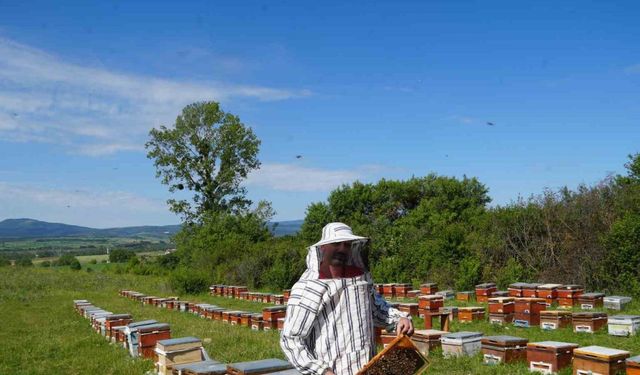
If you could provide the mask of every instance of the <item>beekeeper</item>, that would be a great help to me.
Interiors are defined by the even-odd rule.
[[[286,316],[280,342],[282,348],[289,361],[303,374],[332,375],[355,375],[376,353],[374,326],[396,331],[398,335],[405,333],[411,335],[413,331],[413,326],[409,315],[391,307],[381,296],[374,291],[371,275],[366,268],[361,255],[361,250],[369,238],[354,235],[350,227],[342,223],[329,223],[323,228],[321,240],[310,247],[306,258],[307,268],[299,280],[292,288],[288,303]]]

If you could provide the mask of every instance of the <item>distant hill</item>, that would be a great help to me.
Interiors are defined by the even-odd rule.
[[[0,222],[0,239],[44,238],[59,237],[156,237],[162,238],[171,236],[180,230],[181,225],[153,226],[142,226],[99,229],[60,223],[53,223],[41,221],[33,219],[23,218],[19,219],[7,219]],[[281,236],[295,234],[300,230],[303,220],[295,220],[269,223],[275,236]]]
[[[0,222],[0,238],[7,239],[35,238],[68,237],[168,237],[180,230],[180,225],[156,226],[144,226],[100,229],[57,223],[46,222],[33,219],[23,218],[19,219],[7,219]]]
[[[294,235],[299,232],[300,229],[304,220],[291,220],[293,221],[288,221],[274,222],[270,223],[273,235],[277,237],[288,235]]]

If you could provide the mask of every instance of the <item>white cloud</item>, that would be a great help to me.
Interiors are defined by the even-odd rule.
[[[331,170],[312,168],[289,164],[263,164],[260,169],[250,174],[246,182],[247,185],[260,186],[276,190],[285,191],[317,192],[333,190],[343,184],[352,182],[366,177],[370,169],[368,167],[361,170]]]
[[[104,69],[83,66],[67,62],[51,54],[0,37],[0,139],[22,142],[45,142],[65,145],[76,152],[94,156],[129,150],[140,150],[142,147],[132,147],[132,141],[142,146],[149,129],[155,126],[171,123],[184,105],[201,100],[226,100],[234,98],[246,98],[263,101],[282,100],[312,95],[309,90],[292,90],[258,86],[240,85],[218,82],[193,82],[172,80],[114,72]]]
[[[170,224],[180,220],[169,212],[165,202],[151,199],[122,191],[95,191],[54,189],[24,184],[13,184],[0,181],[0,219],[26,217],[42,220],[67,223],[95,227],[107,227],[137,225]]]

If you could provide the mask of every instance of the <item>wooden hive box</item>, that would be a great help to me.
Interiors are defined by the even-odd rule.
[[[283,293],[285,304],[287,303],[289,298],[290,298],[291,291],[290,289],[286,289],[282,291],[284,292]]]
[[[523,290],[526,285],[528,285],[527,283],[523,283],[519,282],[520,283],[513,283],[508,286],[508,294],[510,297],[519,298],[523,297]]]
[[[463,332],[449,333],[441,336],[441,344],[444,357],[459,356],[473,356],[480,352],[481,348],[481,339],[483,335],[481,332],[471,332],[461,331]]]
[[[227,364],[227,375],[254,375],[267,374],[293,368],[293,367],[289,362],[279,359],[266,359],[262,360]]]
[[[143,298],[142,296],[142,301],[143,305],[150,305],[154,299],[159,298],[155,296],[144,296]]]
[[[569,311],[545,310],[540,312],[540,323],[541,329],[546,330],[553,330],[572,326],[572,313]]]
[[[497,288],[495,283],[482,283],[484,284],[479,284],[475,286],[475,287],[476,300],[479,302],[486,303],[489,297],[491,297],[493,292],[497,291]]]
[[[515,312],[515,298],[511,297],[493,297],[488,299],[488,308],[490,314],[511,314]]]
[[[227,365],[213,360],[206,360],[204,361],[177,365],[173,366],[173,375],[226,375]]]
[[[456,300],[466,302],[472,301],[473,300],[475,296],[475,292],[471,291],[464,291],[460,292],[457,292],[456,295]]]
[[[240,314],[241,319],[240,320],[240,325],[243,326],[251,328],[251,317],[253,314],[254,313],[247,312]]]
[[[420,309],[437,311],[444,306],[444,297],[437,295],[423,295],[418,297],[418,308]]]
[[[589,310],[594,309],[599,307],[603,307],[604,293],[585,293],[578,296],[578,301],[581,309],[585,310]]]
[[[485,316],[485,307],[458,307],[458,322],[470,322],[478,320],[484,320]]]
[[[545,299],[546,303],[550,306],[555,303],[558,297],[557,290],[558,292],[558,288],[562,287],[562,284],[543,284],[538,286],[537,291],[537,297]]]
[[[418,298],[420,295],[421,291],[417,289],[415,290],[409,290],[407,293],[407,298]]]
[[[138,341],[137,347],[139,355],[145,358],[153,359],[155,355],[154,349],[157,341],[171,338],[171,333],[169,325],[165,323],[158,323],[138,327],[137,331]]]
[[[223,319],[222,321],[227,323],[231,325],[237,325],[238,323],[239,322],[235,319],[239,319],[239,314],[243,312],[244,311],[232,310],[227,310],[223,311]]]
[[[540,326],[540,312],[546,309],[547,307],[545,300],[540,298],[516,298],[515,303],[514,326],[522,327]]]
[[[394,285],[396,284],[390,283],[386,283],[388,284],[383,284],[383,296],[388,297],[393,297],[395,296]]]
[[[443,299],[448,300],[453,299],[457,296],[456,295],[452,290],[442,290],[444,291],[439,291],[434,294],[437,295],[444,297],[443,298]]]
[[[263,316],[262,314],[252,314],[251,317],[251,329],[257,331],[262,330],[264,329],[264,325]]]
[[[157,358],[156,367],[158,375],[172,375],[173,366],[180,364],[199,362],[203,360],[203,350],[201,340],[195,337],[183,337],[174,339],[160,340],[157,342],[154,350]]]
[[[235,311],[230,314],[230,324],[233,325],[241,325],[242,315],[243,314],[247,312],[241,311]]]
[[[528,283],[523,287],[522,292],[522,297],[525,298],[537,298],[537,290],[538,286],[543,285],[539,283]]]
[[[500,313],[490,313],[489,316],[489,322],[492,324],[501,325],[505,325],[513,322],[515,314],[513,313],[506,314]]]
[[[114,327],[120,326],[127,325],[133,321],[131,314],[113,314],[105,316],[105,321],[106,337],[110,339],[113,333],[112,331]]]
[[[382,331],[380,334],[380,344],[385,348],[392,342],[397,338],[397,334],[391,332]]]
[[[274,306],[272,307],[268,307],[264,308],[262,313],[264,325],[264,329],[268,330],[269,329],[277,329],[277,320],[280,318],[284,318],[286,314],[286,307],[282,306]]]
[[[499,291],[499,290],[492,293],[492,297],[510,297],[508,291]]]
[[[232,311],[233,310],[223,310],[221,313],[221,321],[224,323],[229,323],[230,321],[230,315]]]
[[[486,336],[481,339],[481,349],[483,356],[483,363],[488,364],[512,363],[525,361],[527,352],[526,352],[528,340],[529,339],[512,336],[501,335],[497,336]]]
[[[124,332],[126,328],[126,326],[122,325],[124,326],[118,326],[113,328],[112,331],[111,342],[115,344],[120,344],[124,342]]]
[[[284,299],[284,295],[273,295],[272,300],[273,298],[273,303],[277,305],[283,305],[285,304]]]
[[[430,351],[436,348],[441,347],[441,336],[449,332],[439,330],[429,329],[424,330],[415,330],[411,338],[413,343],[423,356],[428,356]]]
[[[640,355],[638,356],[631,357],[626,359],[626,374],[629,375],[640,375]]]
[[[397,283],[399,284],[394,284],[393,288],[395,296],[398,298],[406,298],[407,296],[408,291],[412,288],[411,284],[405,283]]]
[[[419,304],[417,303],[401,303],[399,306],[399,310],[403,312],[407,313],[412,316],[416,317],[418,316]]]
[[[263,293],[262,296],[262,303],[272,303],[272,294],[268,293]]]
[[[209,288],[210,293],[208,293],[212,296],[215,296],[216,292],[216,285],[211,285]]]
[[[133,322],[127,325],[124,330],[124,337],[125,337],[123,345],[129,352],[131,356],[137,356],[138,353],[137,348],[138,342],[138,338],[137,331],[138,333],[138,328],[145,325],[155,324],[159,323],[155,320],[145,320],[141,321]]]
[[[410,339],[405,334],[397,337],[385,348],[367,363],[356,375],[367,375],[394,374],[413,375],[422,374],[426,369],[429,363],[427,359],[423,356]]]
[[[527,343],[527,359],[529,370],[533,372],[540,372],[544,374],[552,374],[572,365],[573,352],[578,346],[578,344],[553,341],[544,341],[542,342]]]
[[[221,308],[220,309],[214,310],[212,314],[213,318],[213,320],[220,321],[224,321],[223,317],[223,313],[228,310]]]
[[[277,322],[277,328],[280,332],[281,331],[285,328],[284,327],[285,318],[279,318]]]
[[[420,292],[421,294],[430,295],[434,294],[438,291],[438,287],[437,283],[424,283],[420,285]]]
[[[630,353],[626,351],[598,346],[590,346],[575,349],[573,353],[574,357],[573,362],[573,375],[592,374],[615,375],[625,372],[625,360],[630,357]]]
[[[618,336],[635,336],[640,329],[640,315],[616,315],[608,318],[608,331],[609,335]]]
[[[607,325],[607,314],[599,312],[576,312],[572,314],[573,328],[574,332],[580,332],[593,333],[597,331],[606,325]]]
[[[605,296],[603,299],[603,304],[605,308],[619,311],[623,309],[626,305],[630,303],[632,299],[631,297],[621,296]]]

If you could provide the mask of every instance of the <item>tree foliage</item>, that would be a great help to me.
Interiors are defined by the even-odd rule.
[[[130,250],[122,249],[115,249],[110,251],[109,256],[109,262],[114,263],[124,263],[129,262],[131,258],[136,258],[136,256],[134,252]]]
[[[191,203],[186,199],[170,199],[168,203],[172,211],[182,216],[186,222],[196,222],[202,219],[206,213],[213,212],[237,213],[248,208],[251,203],[246,197],[246,190],[240,184],[247,176],[249,172],[259,167],[260,163],[257,158],[260,142],[250,127],[245,126],[237,116],[223,111],[217,102],[198,102],[186,106],[177,118],[173,127],[169,128],[165,126],[150,131],[150,139],[145,146],[148,151],[147,157],[154,160],[156,174],[172,193],[185,189],[192,193]]]

